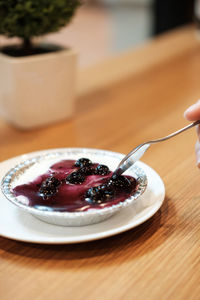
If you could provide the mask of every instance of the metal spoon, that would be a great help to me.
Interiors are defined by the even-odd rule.
[[[148,141],[139,145],[133,149],[122,159],[117,168],[114,172],[114,174],[120,175],[126,171],[129,168],[137,161],[139,160],[150,146],[152,144],[154,144],[160,142],[165,141],[197,125],[200,124],[200,120],[198,120],[187,126],[186,126],[183,128],[162,138],[157,139]]]

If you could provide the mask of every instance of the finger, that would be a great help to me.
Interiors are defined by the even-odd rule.
[[[199,99],[196,103],[191,106],[185,111],[184,116],[187,120],[192,121],[199,120],[200,118],[200,101]]]
[[[196,143],[195,149],[196,153],[196,160],[198,168],[200,168],[200,143],[199,139]]]
[[[200,141],[200,125],[197,125],[196,128],[197,133],[199,141]]]

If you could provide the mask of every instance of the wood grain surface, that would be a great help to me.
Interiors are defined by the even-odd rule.
[[[154,146],[143,156],[143,161],[155,169],[163,179],[166,187],[166,196],[163,206],[151,219],[134,229],[113,237],[88,243],[71,245],[41,245],[18,242],[0,237],[0,300],[49,299],[146,299],[177,299],[199,300],[200,294],[200,173],[195,164],[194,146],[196,138],[195,130],[191,130],[169,141]],[[82,71],[79,77],[79,95],[75,114],[71,119],[51,126],[30,131],[20,131],[0,120],[0,161],[24,153],[42,149],[62,147],[93,147],[126,153],[138,144],[148,139],[161,137],[187,124],[183,117],[183,111],[200,97],[200,42],[196,40],[193,27],[186,27],[152,41],[140,49],[132,51],[94,68]]]

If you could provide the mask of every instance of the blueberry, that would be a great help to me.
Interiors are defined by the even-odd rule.
[[[130,182],[132,190],[133,189],[135,189],[137,185],[137,180],[133,177],[129,177],[128,179]]]
[[[80,173],[84,175],[91,175],[95,174],[95,172],[94,168],[93,168],[90,166],[83,166],[85,167],[81,167],[78,171]]]
[[[80,183],[84,182],[85,178],[85,176],[79,172],[78,171],[74,171],[76,172],[73,172],[67,176],[66,181],[67,182],[74,184],[82,184]]]
[[[39,192],[43,198],[44,200],[45,198],[45,200],[54,195],[58,192],[58,189],[54,186],[47,185],[45,186],[41,186],[41,189],[40,187]]]
[[[58,192],[58,188],[61,183],[58,179],[52,176],[47,178],[42,182],[40,189],[39,188],[39,193],[42,195],[43,199],[47,199]]]
[[[101,190],[100,190],[98,186],[96,187],[91,187],[91,188],[87,190],[86,195],[86,201],[90,202],[94,204],[99,204],[103,202],[105,198]]]
[[[114,192],[113,188],[106,185],[101,185],[99,186],[90,188],[86,193],[86,201],[87,201],[94,204],[99,204],[104,203],[108,200],[112,199],[113,198],[115,193]]]
[[[80,168],[87,166],[91,166],[92,164],[92,163],[89,159],[85,158],[81,158],[79,159],[75,162],[75,166],[78,167],[82,167]]]
[[[105,165],[101,165],[101,164],[97,166],[95,170],[95,174],[100,175],[106,175],[110,173],[110,172],[109,168]]]
[[[120,175],[118,175],[114,174],[110,179],[108,183],[108,185],[113,187],[114,188],[120,190],[124,190],[125,192],[129,192],[131,190],[131,186],[132,186],[131,182],[127,177]]]
[[[51,186],[58,187],[61,183],[58,179],[52,176],[47,178],[42,182],[42,186],[44,187],[47,186]]]
[[[112,199],[115,195],[115,191],[113,187],[105,184],[104,185],[100,185],[99,188],[100,189],[102,194],[103,194],[105,199],[107,200]]]

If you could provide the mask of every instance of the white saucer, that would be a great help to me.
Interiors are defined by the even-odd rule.
[[[31,215],[23,211],[8,201],[0,190],[0,236],[20,241],[45,244],[61,244],[78,243],[100,239],[118,234],[135,227],[147,220],[156,213],[164,201],[165,191],[164,183],[158,174],[151,168],[147,165],[141,162],[137,162],[137,165],[145,170],[148,180],[148,187],[144,194],[130,206],[121,210],[120,212],[107,220],[97,224],[87,226],[75,227],[65,227],[48,224],[37,219]],[[22,155],[0,163],[0,181],[1,181],[6,172],[15,165],[27,159],[27,155]],[[43,150],[29,154],[29,156],[43,153]]]

